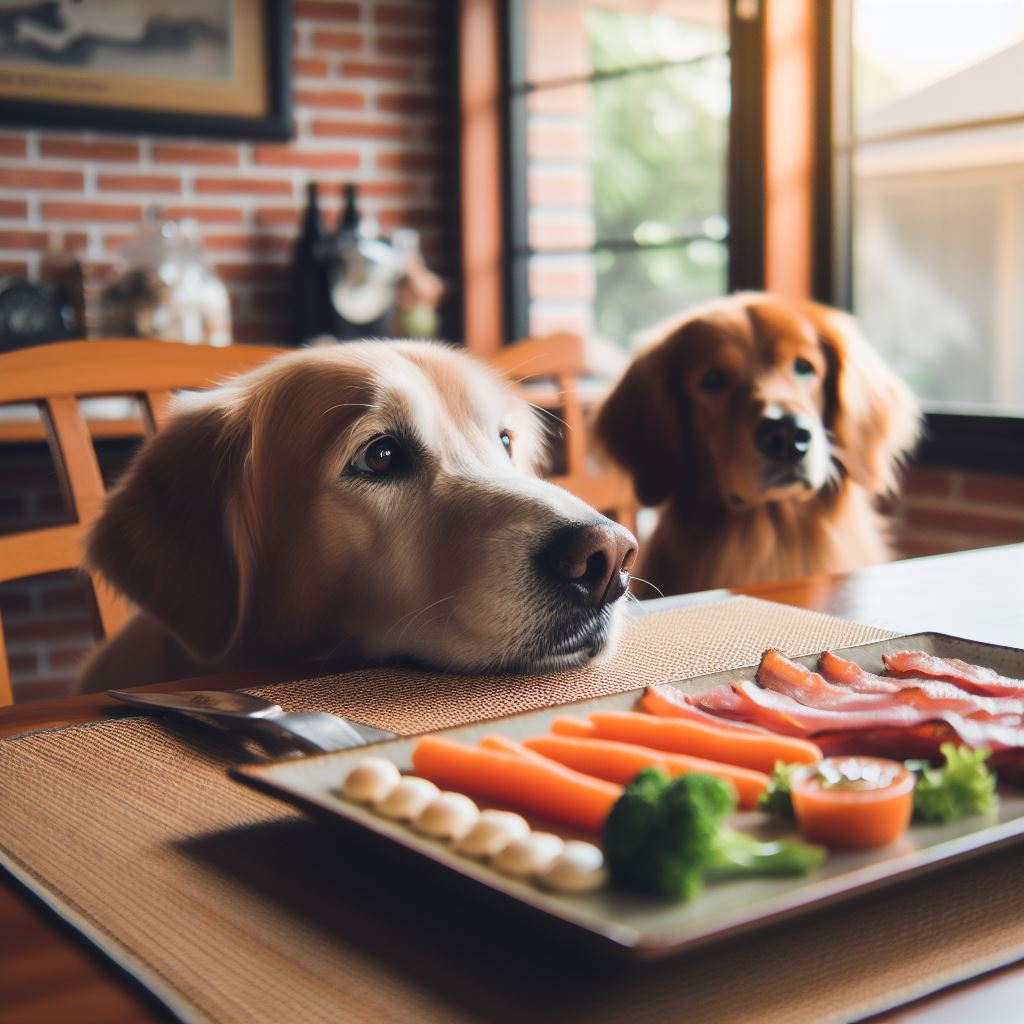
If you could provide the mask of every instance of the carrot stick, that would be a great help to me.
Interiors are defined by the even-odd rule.
[[[634,712],[599,712],[589,716],[598,737],[622,741],[660,750],[687,754],[770,773],[776,761],[804,763],[816,762],[822,758],[822,752],[815,744],[803,739],[768,733],[743,733],[684,719],[663,717]]]
[[[764,734],[767,730],[753,724],[731,721],[718,717],[691,704],[676,690],[667,686],[648,686],[640,702],[642,710],[655,716],[684,718],[694,721],[714,726],[727,731],[737,731],[747,734],[751,732]]]
[[[481,748],[503,752],[541,764],[551,765],[552,759],[532,750],[526,745],[510,738],[497,734],[492,734],[483,738],[480,743]]]
[[[560,717],[550,723],[550,732],[561,735],[592,738],[596,736],[593,725],[587,721],[566,717]]]
[[[591,832],[598,832],[611,808],[622,792],[622,787],[577,772],[556,763],[542,764],[520,756],[499,751],[473,747],[440,736],[425,736],[419,742],[411,755],[415,772],[442,786],[459,791],[466,791],[505,802],[524,810]]]
[[[645,767],[656,767],[673,776],[698,771],[731,782],[736,789],[741,809],[755,807],[759,796],[766,790],[769,779],[765,773],[683,754],[675,754],[611,740],[546,735],[525,739],[521,746],[578,771],[624,785],[628,783]]]

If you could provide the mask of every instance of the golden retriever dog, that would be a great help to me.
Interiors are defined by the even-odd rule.
[[[595,430],[606,451],[632,475],[636,493],[645,506],[663,506],[653,536],[646,542],[637,572],[667,594],[848,570],[887,559],[889,548],[878,500],[896,489],[900,464],[917,440],[921,415],[909,390],[884,364],[847,315],[815,303],[748,292],[708,303],[663,328],[632,363],[599,412]]]
[[[83,691],[200,675],[205,672],[337,656],[403,661],[462,672],[544,670],[582,664],[610,649],[636,551],[634,536],[564,490],[534,476],[542,443],[533,411],[483,364],[440,344],[382,340],[285,354],[213,391],[187,398],[167,427],[148,441],[110,496],[89,538],[86,561],[139,607],[140,613],[95,655],[84,671]]]

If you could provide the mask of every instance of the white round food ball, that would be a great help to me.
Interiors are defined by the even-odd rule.
[[[494,866],[503,873],[517,877],[525,877],[542,872],[562,852],[564,845],[562,839],[551,833],[533,832],[525,838],[513,840],[493,859]]]
[[[540,880],[548,887],[558,892],[571,893],[580,893],[593,891],[602,887],[607,883],[608,875],[602,851],[596,846],[585,841],[571,840],[566,842],[563,851],[555,857],[540,876]]]
[[[468,833],[478,820],[480,813],[476,805],[469,797],[457,792],[443,792],[423,808],[415,820],[414,827],[420,833],[438,839],[460,839]]]
[[[386,797],[400,782],[401,775],[396,765],[387,759],[380,757],[366,757],[357,762],[346,776],[341,788],[342,795],[351,801],[363,803],[376,803]]]
[[[416,818],[428,804],[438,796],[439,790],[435,784],[423,778],[409,776],[403,778],[382,801],[374,805],[374,810],[385,817],[396,820],[410,821]]]
[[[483,811],[474,825],[457,843],[455,847],[457,852],[470,857],[482,858],[495,856],[514,840],[526,838],[530,833],[529,825],[523,817],[513,812],[492,809]]]

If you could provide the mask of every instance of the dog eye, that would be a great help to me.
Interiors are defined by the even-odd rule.
[[[794,369],[797,375],[805,376],[810,375],[816,375],[816,370],[812,363],[801,357],[796,357],[794,364]]]
[[[728,379],[724,371],[716,368],[706,372],[700,380],[698,385],[699,389],[708,393],[718,393],[724,391],[728,384]]]
[[[500,433],[500,439],[507,454],[511,459],[512,455],[512,438],[510,432],[506,430],[502,430]]]
[[[360,474],[379,476],[392,475],[402,468],[405,456],[400,444],[394,437],[385,435],[374,439],[356,456],[349,468]]]

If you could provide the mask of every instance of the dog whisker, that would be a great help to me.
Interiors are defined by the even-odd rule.
[[[630,582],[635,580],[645,584],[655,591],[660,597],[664,598],[665,596],[664,592],[658,587],[650,581],[631,573],[629,576]]]

